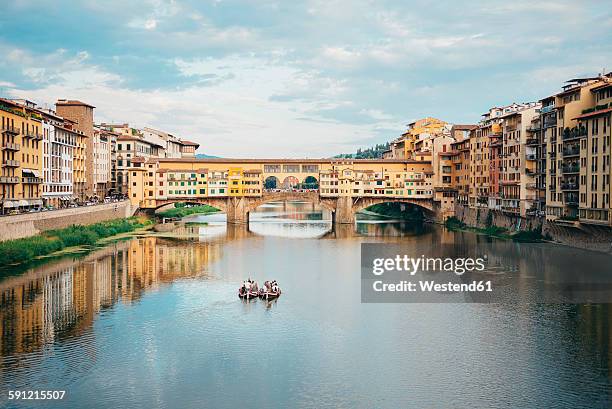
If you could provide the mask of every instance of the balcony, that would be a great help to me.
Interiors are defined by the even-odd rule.
[[[527,183],[526,186],[527,189],[530,190],[537,190],[538,188],[536,183]]]
[[[576,147],[564,148],[563,151],[563,156],[566,157],[579,156],[580,154],[580,150],[578,146],[574,146]]]
[[[566,195],[564,199],[565,204],[569,206],[578,206],[578,196],[576,195]]]
[[[561,186],[561,190],[572,191],[577,191],[578,189],[578,184],[576,183],[562,183]]]
[[[580,171],[580,169],[578,165],[563,165],[562,168],[562,172],[565,173],[579,173]]]
[[[20,130],[19,129],[12,126],[4,126],[1,128],[2,132],[3,133],[7,133],[15,135],[19,135],[20,134]]]
[[[4,160],[2,164],[3,167],[19,167],[20,165],[20,161],[16,160]]]
[[[12,143],[7,143],[1,148],[4,150],[19,151],[21,147],[20,144]]]
[[[567,128],[566,127],[563,131],[562,139],[565,140],[573,140],[578,139],[587,135],[587,132],[586,127],[582,126],[579,127]]]
[[[549,106],[544,106],[540,108],[540,114],[545,114],[551,112],[555,109],[555,106],[553,105],[547,105]]]
[[[530,137],[526,139],[526,145],[531,146],[540,144],[538,138],[532,137]]]
[[[25,184],[38,184],[42,183],[42,178],[38,177],[22,177],[22,183]]]
[[[15,184],[19,183],[19,177],[15,176],[0,176],[0,183],[3,184]]]
[[[23,136],[21,137],[26,138],[30,138],[40,140],[42,140],[42,135],[33,132],[34,131],[29,131],[24,132]]]

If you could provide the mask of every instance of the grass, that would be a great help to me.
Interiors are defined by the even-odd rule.
[[[189,215],[196,214],[205,214],[217,212],[220,210],[208,205],[198,205],[190,207],[185,207],[184,204],[177,203],[174,209],[171,209],[157,213],[157,217],[176,218],[180,218],[185,217]]]
[[[38,257],[54,253],[69,247],[94,245],[99,240],[119,234],[133,231],[151,224],[150,220],[133,217],[125,219],[119,219],[88,225],[74,225],[67,228],[47,231],[38,236],[0,242],[0,266],[9,265],[28,262]]]

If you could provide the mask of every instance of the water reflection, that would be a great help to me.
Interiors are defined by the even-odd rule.
[[[175,242],[154,237],[148,237],[127,242],[119,242],[96,252],[79,261],[65,259],[28,271],[21,276],[8,278],[0,282],[0,329],[2,336],[0,340],[0,355],[5,356],[13,354],[35,351],[45,344],[53,342],[56,338],[76,333],[91,325],[96,314],[118,302],[129,304],[137,300],[148,290],[154,290],[162,284],[181,278],[203,276],[207,275],[206,266],[220,256],[221,248],[214,244],[200,244],[181,241]]]
[[[361,304],[360,299],[360,246],[362,242],[396,242],[416,253],[451,246],[458,254],[487,253],[498,283],[512,282],[507,297],[537,299],[533,282],[553,281],[560,276],[580,277],[584,273],[575,266],[592,269],[591,263],[601,264],[592,253],[550,245],[523,245],[468,233],[454,233],[438,226],[362,219],[355,226],[331,225],[329,215],[307,203],[281,204],[271,203],[254,212],[249,226],[226,225],[222,214],[195,217],[173,231],[116,243],[78,260],[70,258],[55,261],[0,281],[1,302],[0,395],[16,388],[67,389],[71,397],[64,407],[232,407],[245,405],[243,391],[253,391],[252,406],[353,407],[609,407],[612,324],[610,305],[542,305],[520,302],[501,304]],[[234,295],[238,284],[247,274],[260,281],[275,278],[283,285],[283,296],[277,300],[243,303]]]

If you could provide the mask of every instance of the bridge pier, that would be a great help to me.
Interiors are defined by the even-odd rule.
[[[355,224],[355,213],[353,207],[352,198],[347,196],[342,196],[337,198],[336,206],[336,210],[332,214],[332,220],[334,224]]]
[[[231,197],[227,199],[226,215],[227,217],[227,223],[234,224],[244,224],[248,225],[249,216],[247,198],[243,197]]]

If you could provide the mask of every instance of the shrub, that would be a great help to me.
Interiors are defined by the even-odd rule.
[[[536,230],[529,230],[527,231],[520,231],[512,236],[512,240],[516,242],[527,243],[534,243],[541,242],[543,238],[540,231]]]
[[[53,253],[67,247],[95,244],[99,239],[112,236],[118,234],[132,231],[151,223],[151,221],[142,221],[136,218],[130,218],[128,219],[119,219],[85,226],[81,225],[74,225],[67,228],[49,231],[45,232],[43,235],[8,241],[0,242],[0,266],[29,261],[36,257]]]
[[[454,230],[458,229],[462,229],[466,227],[466,224],[464,223],[454,216],[452,216],[447,218],[445,222],[445,226],[449,229]]]

